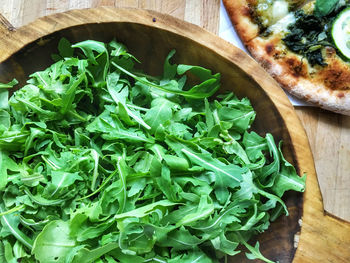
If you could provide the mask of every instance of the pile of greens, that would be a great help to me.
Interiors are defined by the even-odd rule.
[[[32,74],[26,85],[17,91],[8,100],[8,90],[15,82],[0,85],[0,262],[42,263],[121,262],[217,262],[221,258],[239,253],[239,245],[244,246],[251,252],[246,254],[249,259],[259,259],[269,262],[259,251],[259,242],[254,247],[247,243],[251,237],[266,230],[280,214],[288,214],[287,207],[281,199],[286,190],[304,191],[305,177],[299,177],[292,165],[285,160],[281,152],[281,143],[277,147],[271,134],[262,137],[249,129],[256,115],[247,98],[239,99],[231,93],[208,99],[220,88],[220,74],[212,74],[210,70],[197,66],[171,64],[170,61],[175,52],[171,51],[164,63],[164,73],[161,77],[149,76],[137,69],[138,60],[128,52],[125,46],[114,41],[107,44],[90,40],[71,45],[65,38],[59,42],[59,55],[54,56],[57,62],[45,70]]]
[[[338,14],[348,6],[347,1],[341,0],[317,0],[315,3],[315,8],[313,14],[306,14],[302,9],[295,12],[296,21],[290,25],[288,27],[289,32],[283,39],[284,44],[292,51],[303,56],[307,59],[311,66],[325,66],[328,64],[324,61],[324,57],[322,51],[324,47],[332,47],[337,50],[332,37],[332,25]],[[338,54],[343,57],[339,51]]]

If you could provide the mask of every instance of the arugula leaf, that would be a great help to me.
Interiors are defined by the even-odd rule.
[[[197,249],[192,250],[186,251],[188,252],[184,254],[171,259],[167,262],[172,263],[179,262],[190,263],[195,262],[212,263],[213,261],[213,260],[209,258],[206,254],[201,251]]]
[[[10,128],[11,124],[10,115],[7,111],[3,110],[0,110],[0,130],[2,131],[6,131]]]
[[[240,243],[236,241],[232,241],[227,238],[224,233],[221,233],[220,236],[218,236],[214,239],[211,240],[211,244],[212,243],[214,248],[218,251],[220,251],[228,255],[233,256],[239,253],[240,253],[240,251],[236,249],[239,244]]]
[[[162,247],[172,247],[176,252],[176,250],[193,249],[197,247],[197,245],[201,244],[203,242],[195,236],[192,235],[186,228],[182,226],[177,230],[169,232],[165,239],[160,239],[158,244]]]
[[[196,99],[201,99],[206,98],[211,96],[219,89],[219,85],[220,75],[216,74],[217,75],[205,75],[208,79],[204,81],[199,85],[193,86],[190,90],[186,91],[182,91],[180,88],[179,83],[173,80],[163,85],[156,84],[149,81],[144,77],[139,77],[123,68],[116,64],[117,63],[111,62],[115,67],[124,73],[138,81],[144,85],[169,93],[181,95],[187,98]],[[181,75],[184,71],[179,71]],[[198,72],[201,74],[201,71]]]
[[[68,253],[75,247],[76,241],[69,236],[69,227],[68,223],[60,220],[55,220],[57,221],[52,221],[44,227],[44,228],[34,241],[33,248],[32,250],[35,256],[35,258],[41,262],[53,263],[56,262],[60,263],[64,263]]]
[[[3,242],[0,242],[0,258],[2,262],[5,262],[6,261],[5,254],[5,250]],[[4,242],[7,243],[7,241]],[[10,245],[11,247],[11,244]]]
[[[242,177],[241,177],[245,170],[237,166],[232,164],[230,165],[226,165],[215,159],[210,156],[210,154],[206,154],[194,153],[184,149],[181,151],[194,163],[199,165],[204,168],[209,170],[215,172],[216,176],[215,181],[215,188],[216,188],[215,192],[218,199],[220,203],[225,203],[229,195],[227,188],[234,188],[238,186],[242,180]]]
[[[8,96],[9,94],[7,90],[1,90],[0,88],[0,110],[3,109],[8,109]]]
[[[171,107],[173,106],[173,103],[168,100],[164,98],[156,98],[156,99],[152,101],[151,109],[145,114],[145,122],[149,124],[151,128],[151,132],[155,132],[158,127],[166,122],[171,119],[173,114],[172,111]]]
[[[4,258],[5,258],[4,262],[14,263],[18,262],[17,261],[14,255],[13,254],[12,248],[10,243],[6,240],[4,242]]]
[[[65,38],[61,38],[58,44],[58,49],[59,53],[62,58],[69,58],[73,56],[73,52],[74,52],[73,48],[71,47],[71,43]]]
[[[78,251],[73,260],[72,263],[86,262],[87,263],[93,262],[109,252],[119,247],[118,244],[114,243],[110,243],[108,244],[100,247],[93,250],[89,250],[85,248],[82,248]]]
[[[262,255],[259,250],[259,243],[258,241],[254,247],[253,247],[246,243],[245,244],[245,245],[251,253],[246,253],[247,258],[250,259],[259,259],[264,261],[268,263],[273,263],[273,261],[269,260]]]
[[[83,180],[83,178],[78,175],[78,172],[72,173],[61,171],[55,171],[55,170],[51,172],[52,181],[52,185],[48,185],[51,186],[52,186],[53,192],[52,190],[51,196],[53,196],[60,191],[60,190],[70,186],[76,181],[79,180]]]
[[[126,103],[126,99],[122,93],[125,91],[127,92],[127,89],[124,89],[119,92],[115,89],[118,87],[118,82],[120,75],[115,72],[113,72],[107,76],[107,85],[108,91],[112,98],[118,105],[120,108],[121,106],[123,111],[124,110],[127,114],[129,116],[136,121],[141,125],[147,129],[148,129],[152,128],[147,124],[145,122],[140,116],[138,113],[130,109],[129,108]]]
[[[6,186],[8,182],[8,172],[11,171],[18,171],[19,169],[16,163],[10,158],[9,157],[7,153],[1,150],[0,151],[0,191],[4,189],[5,189]]]
[[[16,79],[13,79],[13,80],[7,83],[8,84],[0,83],[0,89],[7,89],[11,88],[19,83],[18,82]]]
[[[191,213],[186,214],[177,224],[178,226],[185,225],[183,226],[190,225],[198,220],[201,220],[207,218],[214,210],[214,205],[212,202],[208,201],[208,197],[203,195],[202,195],[200,199],[200,201],[196,210]]]
[[[0,149],[0,261],[29,263],[122,262],[215,262],[239,253],[238,246],[245,246],[250,252],[246,257],[271,262],[260,253],[258,244],[254,247],[248,244],[249,238],[268,229],[270,223],[283,213],[289,215],[283,199],[284,192],[291,190],[302,192],[305,188],[305,177],[299,177],[294,167],[283,157],[281,143],[277,146],[271,134],[259,135],[250,129],[256,114],[247,98],[238,99],[232,92],[212,97],[220,88],[220,74],[196,65],[171,64],[174,49],[165,57],[162,76],[151,76],[136,68],[138,61],[123,44],[114,40],[109,43],[88,40],[71,45],[68,40],[62,39],[58,46],[58,55],[52,55],[56,62],[46,69],[30,74],[27,84],[8,97],[8,91],[17,81],[0,85]]]
[[[290,190],[292,190],[302,192],[305,190],[306,178],[306,174],[302,177],[298,176],[295,169],[284,157],[282,153],[281,147],[281,143],[279,146],[279,154],[281,157],[282,161],[281,163],[282,167],[279,175],[276,180],[274,185],[273,185],[272,189],[279,197],[283,196],[284,192]]]
[[[1,218],[1,223],[2,227],[0,231],[0,235],[1,237],[5,237],[9,235],[13,235],[17,240],[27,247],[27,248],[32,249],[33,245],[33,244],[32,240],[21,231],[18,228],[19,223],[19,219],[18,215],[12,214],[8,214],[10,215],[2,215]],[[6,212],[5,211],[4,206],[0,203],[0,213]]]
[[[163,200],[147,205],[146,205],[128,212],[115,215],[114,218],[118,220],[119,219],[128,218],[126,217],[140,218],[144,217],[147,215],[148,215],[157,209],[163,207],[174,206],[178,204],[176,203],[174,203],[167,200]]]

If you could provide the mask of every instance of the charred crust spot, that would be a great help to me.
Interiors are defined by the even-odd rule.
[[[343,90],[350,91],[350,74],[349,65],[341,60],[337,55],[335,49],[331,47],[326,47],[326,54],[327,62],[328,66],[323,69],[320,73],[320,80],[324,83],[326,87],[332,90]],[[338,96],[345,96],[340,92]]]
[[[341,99],[342,98],[345,96],[343,92],[341,92],[337,94],[337,97]]]
[[[336,68],[332,68],[324,71],[322,75],[323,75],[325,85],[329,88],[333,90],[350,90],[350,72],[345,70],[341,70]]]
[[[304,77],[308,74],[306,72],[305,66],[301,60],[294,58],[287,58],[285,62],[290,70],[293,76],[296,77]]]
[[[283,52],[282,54],[279,52],[275,51],[274,55],[273,53],[273,57],[276,61],[277,60],[283,57]]]
[[[254,12],[250,6],[246,6],[242,8],[242,15],[250,17],[253,17],[253,14]]]
[[[267,54],[271,55],[273,53],[274,49],[274,45],[270,43],[269,43],[265,46],[265,50]]]
[[[272,65],[272,63],[268,60],[264,60],[260,61],[262,67],[266,69],[270,69]]]
[[[286,60],[286,62],[289,66],[293,66],[295,63],[294,62],[295,60],[291,58],[290,58]]]
[[[327,62],[328,66],[323,69],[320,73],[320,80],[324,83],[326,87],[332,90],[341,90],[350,91],[350,72],[348,64],[342,61],[336,56],[329,58]]]

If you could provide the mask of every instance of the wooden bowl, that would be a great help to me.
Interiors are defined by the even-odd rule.
[[[270,229],[259,237],[262,253],[268,258],[281,262],[350,262],[350,224],[325,214],[315,171],[313,159],[305,132],[290,103],[284,93],[272,78],[250,57],[238,49],[216,36],[198,27],[166,15],[150,11],[130,9],[96,8],[98,9],[76,10],[41,18],[30,24],[16,30],[5,22],[0,28],[0,82],[6,82],[15,77],[23,84],[30,73],[43,69],[52,63],[50,55],[56,52],[58,40],[64,36],[73,42],[88,39],[109,41],[115,38],[126,45],[132,53],[143,62],[145,71],[154,74],[159,73],[165,57],[171,49],[176,49],[175,62],[204,66],[222,74],[222,91],[232,90],[240,97],[249,97],[257,113],[254,129],[263,134],[270,131],[277,140],[284,140],[284,153],[289,161],[295,165],[299,174],[307,173],[307,191],[303,194],[289,193],[285,199],[290,211],[290,217],[282,217],[271,225]],[[243,257],[234,258],[229,262],[246,261]],[[298,249],[294,247],[298,242]]]

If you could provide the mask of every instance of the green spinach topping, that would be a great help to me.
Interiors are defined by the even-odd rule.
[[[323,30],[328,27],[329,22],[325,19],[312,15],[305,14],[302,10],[298,10],[295,14],[296,19],[295,23],[288,26],[289,33],[283,38],[285,45],[292,51],[305,57],[309,62],[313,66],[318,65],[323,66],[327,65],[324,61],[322,54],[322,48],[326,46],[333,46],[329,36],[329,32]]]
[[[344,2],[339,0],[333,1],[328,1],[318,0],[315,5],[315,10],[313,14],[306,14],[302,9],[295,12],[296,22],[288,26],[289,33],[282,39],[286,46],[292,51],[303,56],[307,59],[311,66],[326,66],[327,64],[324,60],[323,53],[322,55],[323,48],[328,46],[336,49],[331,34],[332,25],[336,17],[346,6]]]
[[[60,55],[55,55],[58,61],[46,69],[32,74],[26,85],[17,91],[8,100],[8,89],[17,83],[0,84],[0,262],[43,263],[84,263],[199,262],[218,262],[218,259],[239,253],[238,246],[243,245],[248,249],[247,258],[271,262],[259,252],[259,242],[254,246],[247,244],[251,237],[268,229],[270,223],[281,214],[288,214],[287,207],[281,198],[287,190],[304,191],[305,177],[299,177],[294,168],[282,155],[281,144],[276,145],[271,133],[263,137],[249,130],[256,114],[247,98],[239,99],[232,93],[210,98],[220,87],[220,74],[212,74],[210,70],[197,66],[172,64],[170,61],[175,52],[171,51],[164,63],[164,73],[160,76],[150,76],[136,69],[138,61],[123,45],[113,40],[108,44],[90,40],[71,45],[65,38],[59,42]]]
[[[327,16],[328,15],[334,11],[340,3],[345,1],[335,0],[317,0],[315,4],[315,9],[314,14],[319,17]]]

